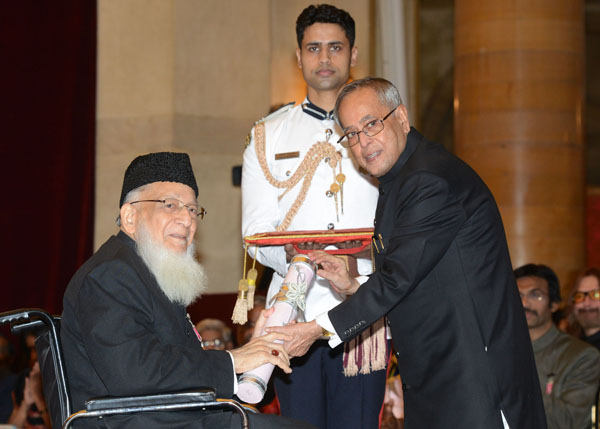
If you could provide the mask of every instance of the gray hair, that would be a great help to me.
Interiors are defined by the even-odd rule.
[[[403,104],[400,94],[396,87],[386,79],[373,77],[367,77],[365,78],[353,81],[343,87],[337,98],[334,111],[335,120],[342,129],[343,127],[339,120],[338,110],[344,98],[356,90],[364,88],[371,88],[376,94],[380,103],[387,106],[391,109]]]
[[[209,330],[216,331],[221,333],[224,342],[232,341],[232,334],[231,330],[222,320],[210,318],[205,318],[196,324],[195,326],[198,332],[200,333],[205,330]]]
[[[128,192],[126,195],[123,204],[128,203],[132,201],[138,200],[143,191],[147,188],[148,184],[147,185],[143,185]],[[120,213],[115,220],[117,225],[117,226],[121,227],[121,222]]]

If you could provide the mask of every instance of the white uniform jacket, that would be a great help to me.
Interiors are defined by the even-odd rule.
[[[312,114],[305,112],[301,104],[291,108],[284,108],[265,119],[266,146],[265,150],[268,167],[276,180],[286,180],[295,172],[311,146],[318,142],[326,141],[326,129],[333,131],[328,141],[342,154],[342,172],[346,177],[343,187],[343,213],[340,191],[337,195],[339,221],[336,212],[335,197],[327,194],[335,176],[327,160],[322,160],[317,168],[305,200],[286,230],[317,230],[359,228],[372,227],[378,195],[375,178],[360,173],[348,150],[337,143],[340,133],[339,127],[328,113],[311,104],[306,98],[303,104]],[[302,185],[302,180],[282,198],[278,200],[284,189],[276,188],[267,181],[257,159],[253,128],[250,143],[243,154],[242,191],[242,236],[273,231],[281,223],[297,196]],[[309,321],[343,301],[344,297],[336,293],[325,279],[319,277],[307,293],[304,320]],[[258,262],[275,270],[267,298],[267,306],[271,306],[271,299],[279,290],[288,266],[283,246],[259,247]],[[359,273],[364,275],[372,273],[371,260],[361,258],[358,262]],[[276,154],[288,154],[299,151],[299,156],[276,160]],[[315,118],[315,110],[318,117],[321,112],[324,119]],[[334,172],[339,173],[339,165]],[[251,247],[251,255],[255,254]]]

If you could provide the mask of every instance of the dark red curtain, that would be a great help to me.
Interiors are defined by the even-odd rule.
[[[72,273],[92,254],[93,240],[95,140],[96,46],[96,0],[19,0],[3,2],[0,8],[0,140],[0,175],[2,187],[0,192],[1,284],[0,311],[23,307],[42,307],[54,313],[62,312],[62,296]]]

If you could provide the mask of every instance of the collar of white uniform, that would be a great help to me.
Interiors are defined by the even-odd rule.
[[[332,110],[328,112],[321,108],[310,102],[307,96],[301,106],[302,106],[303,112],[317,119],[322,120],[329,119],[333,119],[333,115],[334,111]]]

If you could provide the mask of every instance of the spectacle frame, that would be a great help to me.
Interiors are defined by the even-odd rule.
[[[162,208],[171,214],[173,214],[179,211],[185,207],[193,218],[199,218],[202,220],[207,213],[207,211],[202,207],[195,204],[186,204],[182,201],[174,198],[167,198],[162,200],[158,199],[139,200],[128,203],[133,205],[133,204],[145,202],[150,202],[163,203]]]
[[[363,132],[366,136],[373,137],[383,131],[384,127],[384,121],[396,110],[398,106],[393,109],[381,119],[374,119],[370,121],[359,131],[351,131],[343,135],[337,142],[347,149],[355,145],[359,142],[359,134]]]

